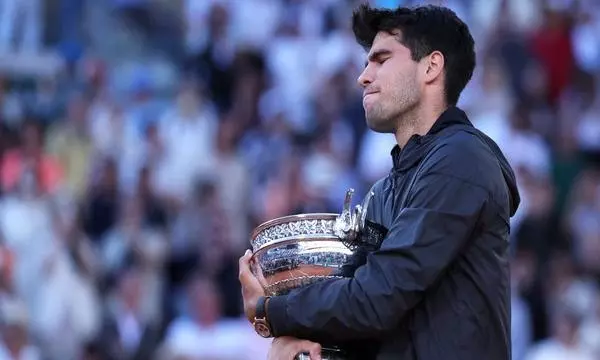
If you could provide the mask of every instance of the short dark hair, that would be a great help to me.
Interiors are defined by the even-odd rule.
[[[445,7],[431,5],[412,8],[400,7],[394,10],[372,8],[367,5],[362,5],[353,12],[352,23],[353,31],[357,42],[365,49],[370,49],[377,34],[382,31],[394,34],[399,29],[403,35],[397,39],[411,51],[411,56],[414,61],[418,61],[432,52],[437,50],[443,54],[445,59],[445,98],[448,105],[456,105],[461,93],[471,78],[476,64],[476,58],[474,48],[474,41],[467,25],[451,10]]]

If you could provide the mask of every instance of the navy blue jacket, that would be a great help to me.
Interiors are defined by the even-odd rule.
[[[367,219],[389,229],[379,248],[366,252],[350,278],[326,280],[269,300],[267,314],[275,336],[292,336],[324,342],[344,343],[360,359],[479,360],[506,360],[511,358],[510,347],[509,222],[520,201],[514,174],[506,159],[493,141],[472,126],[464,112],[455,106],[445,111],[425,136],[412,136],[403,149],[397,147],[392,150],[393,168],[389,174],[375,184]]]

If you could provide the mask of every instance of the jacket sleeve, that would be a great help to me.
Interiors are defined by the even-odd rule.
[[[366,264],[357,269],[353,278],[326,280],[291,292],[287,295],[274,297],[269,300],[267,314],[274,336],[293,336],[310,339],[324,338],[339,341],[371,338],[397,327],[404,315],[418,304],[425,291],[435,283],[457,256],[474,230],[488,197],[488,192],[482,187],[467,181],[468,177],[458,177],[446,172],[439,172],[433,167],[419,175],[406,207],[400,211],[389,230],[379,250],[368,254]]]

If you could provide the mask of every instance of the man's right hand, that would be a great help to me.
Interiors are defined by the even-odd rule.
[[[299,353],[309,353],[311,360],[321,360],[321,345],[317,343],[292,337],[285,336],[276,338],[273,341],[268,356],[268,360],[294,360]]]

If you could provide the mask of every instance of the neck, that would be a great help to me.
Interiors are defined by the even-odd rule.
[[[416,134],[422,136],[428,133],[436,121],[448,107],[442,103],[430,105],[429,104],[421,103],[420,105],[402,115],[397,122],[398,125],[395,134],[396,140],[399,147],[403,148],[411,137]]]

